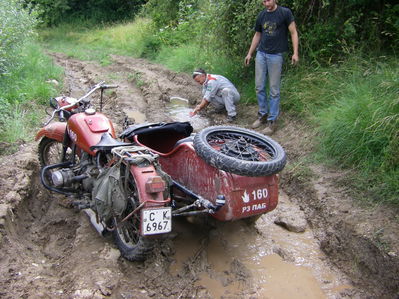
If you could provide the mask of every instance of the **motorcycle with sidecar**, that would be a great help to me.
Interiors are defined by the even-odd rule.
[[[79,99],[62,96],[51,99],[50,106],[54,109],[49,120],[35,136],[39,143],[40,178],[44,188],[68,196],[73,206],[84,211],[89,217],[95,228],[102,234],[109,232],[113,234],[115,242],[123,257],[131,261],[144,260],[152,250],[157,238],[172,231],[174,217],[208,215],[220,221],[230,221],[255,218],[274,209],[278,202],[278,174],[286,165],[286,156],[282,147],[271,138],[254,131],[234,126],[211,126],[194,133],[190,122],[155,123],[130,125],[117,137],[112,122],[102,113],[103,93],[106,89],[118,87],[100,82]],[[99,113],[94,109],[89,97],[97,90],[101,92]]]

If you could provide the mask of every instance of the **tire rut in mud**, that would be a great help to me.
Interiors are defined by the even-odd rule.
[[[8,167],[2,174],[1,180],[3,184],[5,176],[14,177],[15,181],[10,180],[2,186],[2,194],[5,194],[5,199],[13,199],[19,202],[4,201],[0,204],[5,208],[4,219],[4,224],[1,230],[3,236],[1,244],[1,283],[3,287],[1,291],[1,298],[13,298],[30,296],[29,288],[38,288],[38,296],[47,295],[40,292],[45,289],[54,295],[59,291],[59,273],[62,268],[62,258],[70,253],[72,249],[71,245],[75,232],[76,222],[69,209],[64,210],[54,204],[40,187],[38,179],[38,164],[34,155],[28,154],[23,154],[20,161],[14,154],[15,165]]]

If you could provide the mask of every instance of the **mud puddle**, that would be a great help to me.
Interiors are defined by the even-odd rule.
[[[195,258],[202,256],[201,270],[197,274],[198,278],[195,283],[196,287],[207,291],[211,298],[237,298],[241,296],[257,298],[341,298],[342,291],[354,289],[351,283],[330,265],[327,258],[320,249],[319,245],[310,229],[298,233],[292,232],[274,223],[278,217],[282,216],[277,210],[259,218],[255,223],[249,224],[244,221],[239,221],[228,223],[217,223],[215,227],[207,232],[197,226],[191,225],[180,226],[176,228],[178,234],[174,242],[176,252],[169,271],[172,275],[176,275]],[[288,201],[287,195],[281,192],[280,199],[285,211],[290,210],[297,212],[296,208]]]
[[[167,105],[167,113],[171,116],[174,121],[179,121],[183,122],[186,121],[190,122],[194,129],[194,131],[198,131],[208,126],[209,126],[209,120],[205,117],[198,114],[194,116],[190,116],[190,112],[194,109],[189,105],[188,99],[176,96],[170,97],[170,101]]]
[[[124,109],[124,111],[129,120],[130,120],[135,123],[142,123],[146,122],[146,118],[145,114],[137,110]]]

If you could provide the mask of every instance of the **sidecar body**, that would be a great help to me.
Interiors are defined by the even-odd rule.
[[[221,221],[227,221],[250,217],[269,212],[277,206],[278,200],[278,173],[264,176],[251,176],[235,174],[213,166],[198,155],[193,142],[194,138],[193,129],[188,122],[148,124],[128,127],[119,137],[149,148],[153,152],[159,155],[159,161],[163,170],[176,182],[192,192],[216,204],[217,198],[224,198],[225,202],[223,206],[211,215]],[[182,199],[185,195],[172,186],[171,194]]]

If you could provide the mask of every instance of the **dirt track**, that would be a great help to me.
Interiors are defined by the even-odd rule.
[[[282,125],[274,138],[286,148],[291,165],[281,175],[283,191],[276,211],[261,217],[254,226],[242,222],[219,224],[212,228],[181,220],[177,221],[173,233],[159,244],[153,255],[145,263],[134,263],[121,259],[110,237],[101,238],[91,226],[85,214],[69,208],[62,196],[51,194],[41,187],[38,179],[37,144],[26,144],[17,154],[1,159],[0,186],[0,268],[1,298],[198,298],[395,298],[399,293],[399,248],[397,239],[399,226],[395,210],[356,206],[346,195],[345,186],[336,183],[346,174],[312,166],[313,175],[301,182],[302,177],[295,171],[296,163],[310,151],[308,141],[312,136],[306,135],[303,126],[283,117]],[[103,112],[111,118],[118,132],[126,115],[138,122],[148,121],[153,122],[174,120],[166,111],[170,97],[181,96],[193,104],[200,96],[200,89],[188,75],[175,73],[144,60],[113,56],[113,65],[102,67],[95,63],[77,61],[54,53],[55,62],[65,68],[65,95],[77,96],[83,94],[89,86],[102,80],[120,85],[116,91],[108,95]],[[238,125],[248,128],[257,108],[241,105],[239,109]],[[223,116],[213,116],[208,120],[213,124],[223,124]]]

